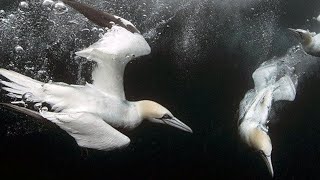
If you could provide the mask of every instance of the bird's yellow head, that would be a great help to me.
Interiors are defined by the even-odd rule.
[[[303,45],[307,45],[311,43],[312,41],[312,37],[316,34],[314,33],[309,32],[311,31],[301,29],[297,29],[287,28],[292,32],[293,32],[296,37]]]
[[[256,128],[254,128],[249,137],[250,146],[261,155],[261,156],[265,162],[271,175],[272,177],[274,173],[273,171],[272,160],[271,162],[272,145],[271,140],[267,133],[262,130],[258,127]]]
[[[186,125],[182,122],[173,116],[171,112],[167,109],[161,105],[153,101],[145,100],[137,102],[137,106],[139,114],[142,119],[146,119],[152,122],[156,123],[160,123],[169,125],[188,132],[192,132],[191,128]]]

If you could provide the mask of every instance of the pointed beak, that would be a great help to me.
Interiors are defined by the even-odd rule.
[[[299,36],[299,34],[296,29],[288,28],[288,30],[294,34]]]
[[[260,153],[262,158],[265,162],[268,168],[268,170],[271,176],[272,176],[273,178],[274,174],[271,158],[271,155],[267,155],[262,152]]]
[[[193,133],[192,129],[185,124],[176,118],[174,117],[171,119],[165,119],[162,121],[166,124],[182,130],[188,132]]]
[[[292,28],[289,28],[287,29],[293,32],[296,32],[296,30]]]

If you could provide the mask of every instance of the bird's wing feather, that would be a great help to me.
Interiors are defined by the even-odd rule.
[[[285,100],[292,101],[295,99],[296,93],[296,89],[294,84],[290,77],[287,75],[286,75],[281,78],[274,84],[273,99],[274,101]]]
[[[245,114],[252,104],[254,100],[256,95],[256,91],[253,89],[250,90],[246,93],[244,98],[241,101],[239,107],[239,116],[238,123],[240,124],[243,119],[245,115]]]
[[[15,112],[27,115],[34,118],[35,119],[40,123],[44,124],[46,127],[51,128],[57,128],[57,126],[55,124],[48,121],[42,116],[41,116],[39,112],[28,109],[24,107],[22,107],[8,103],[0,103],[0,107],[6,109],[11,110]]]
[[[94,23],[100,26],[105,27],[111,28],[114,24],[116,24],[124,28],[133,33],[139,33],[139,30],[130,22],[122,18],[93,8],[87,5],[71,0],[63,0],[64,3],[67,4],[73,8],[78,11]]]
[[[100,40],[82,51],[76,52],[77,55],[81,56],[93,61],[97,62],[97,66],[94,70],[92,74],[93,84],[99,89],[110,95],[116,96],[122,99],[125,99],[125,96],[123,86],[123,76],[125,67],[128,62],[134,58],[137,57],[149,54],[151,51],[150,47],[141,34],[137,33],[132,33],[125,29],[121,27],[117,26],[113,26]]]
[[[255,90],[258,91],[264,88],[270,84],[274,82],[277,75],[277,69],[278,71],[277,64],[275,63],[271,63],[273,64],[263,65],[257,69],[256,69],[252,75],[253,81],[254,79]]]
[[[8,96],[20,99],[24,93],[28,92],[32,93],[34,97],[38,97],[40,100],[43,96],[42,87],[44,83],[35,80],[29,77],[23,75],[16,72],[0,68],[0,82],[3,86],[0,88],[2,89],[8,92],[9,92]]]
[[[126,146],[130,143],[130,139],[106,123],[100,118],[92,114],[88,113],[57,113],[45,111],[41,111],[40,114],[45,118],[56,124],[74,138],[79,146],[89,148],[108,151],[110,150],[122,148]]]

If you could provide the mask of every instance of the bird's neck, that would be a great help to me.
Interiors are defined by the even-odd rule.
[[[135,105],[139,115],[141,119],[147,119],[154,116],[153,111],[154,113],[157,108],[158,108],[157,103],[156,103],[152,101],[147,100],[143,100],[135,102]]]
[[[250,139],[249,141],[250,135],[254,130],[254,129],[258,127],[259,124],[257,122],[248,120],[245,119],[239,126],[239,132],[241,139],[247,143],[249,143]]]
[[[311,45],[313,41],[312,40],[312,36],[311,35],[307,35],[304,39],[304,41],[302,43],[303,46],[310,46]]]
[[[121,106],[124,108],[117,108],[119,109],[117,110],[122,109],[122,110],[116,113],[119,114],[119,118],[108,123],[114,127],[119,128],[126,130],[131,130],[135,128],[141,124],[142,120],[136,107],[136,104],[133,102],[126,101],[125,103],[124,101],[125,106]]]

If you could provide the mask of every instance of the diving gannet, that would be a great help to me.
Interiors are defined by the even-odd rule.
[[[243,99],[240,104],[240,111],[238,125],[240,137],[245,143],[255,151],[259,152],[259,153],[265,162],[272,177],[274,174],[271,158],[272,149],[272,145],[271,140],[268,134],[268,115],[271,108],[272,102],[283,100],[293,101],[295,98],[296,92],[294,84],[289,76],[287,75],[282,76],[279,80],[275,82],[276,74],[279,70],[277,64],[268,64],[270,65],[263,66],[259,68],[254,72],[252,76],[255,84],[255,88],[248,91]]]
[[[93,84],[86,83],[85,85],[71,85],[60,82],[52,82],[44,83],[18,73],[4,69],[0,69],[2,89],[8,92],[8,96],[17,100],[8,104],[2,104],[7,106],[14,110],[30,115],[35,118],[43,117],[57,125],[74,138],[79,146],[89,148],[107,151],[125,147],[130,143],[130,139],[125,135],[118,131],[117,129],[131,130],[137,127],[145,119],[155,123],[160,123],[169,125],[192,133],[192,129],[180,121],[167,109],[158,103],[148,100],[133,102],[126,100],[123,85],[123,76],[125,67],[128,62],[136,57],[146,55],[151,52],[149,45],[133,24],[122,18],[101,12],[82,4],[72,1],[63,1],[82,13],[95,23],[99,25],[105,25],[110,28],[103,36],[100,40],[82,51],[76,52],[76,55],[86,58],[97,63],[96,67],[92,73]]]
[[[294,33],[296,37],[300,42],[301,43],[303,48],[306,53],[311,55],[313,56],[320,57],[320,34],[317,34],[313,32],[309,32],[308,30],[287,28]]]

